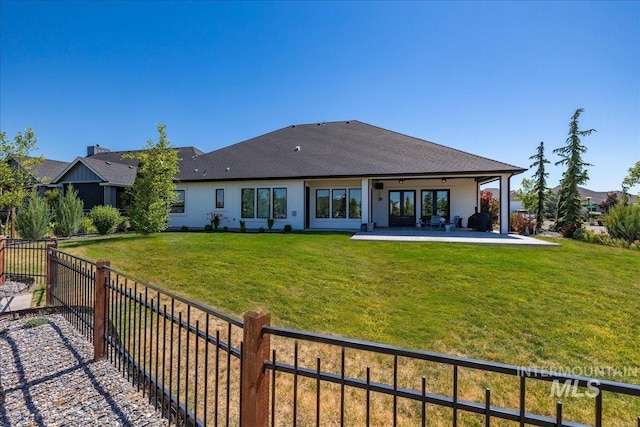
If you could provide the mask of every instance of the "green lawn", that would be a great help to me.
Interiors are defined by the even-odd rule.
[[[640,335],[640,282],[639,278],[640,252],[563,240],[560,247],[523,247],[455,244],[351,241],[348,234],[299,234],[166,233],[144,238],[132,235],[63,242],[62,249],[90,259],[107,258],[113,267],[239,317],[246,311],[262,307],[272,312],[273,324],[415,348],[521,365],[546,367],[591,366],[640,367],[640,353],[637,340]],[[618,381],[640,383],[639,377],[616,377]]]

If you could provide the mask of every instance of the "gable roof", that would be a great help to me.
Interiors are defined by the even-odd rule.
[[[31,173],[43,184],[48,184],[64,170],[69,164],[68,162],[54,160],[44,159],[42,163],[36,166],[31,169]]]
[[[68,164],[62,171],[58,173],[51,183],[57,183],[63,180],[67,174],[79,165],[83,165],[93,172],[103,182],[115,186],[132,186],[136,177],[138,163],[137,159],[123,158],[124,155],[134,154],[143,150],[104,152],[89,156],[76,158],[73,162]],[[205,153],[194,147],[182,147],[177,149],[180,161],[180,165],[185,159],[189,159]]]
[[[509,172],[516,174],[527,170],[522,168],[468,153],[424,140],[353,120],[318,124],[292,125],[182,162],[178,179],[184,181],[259,179],[276,178],[310,178],[331,177],[422,176],[465,173],[491,174]]]

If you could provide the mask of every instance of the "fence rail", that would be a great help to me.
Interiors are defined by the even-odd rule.
[[[7,239],[2,236],[2,242],[0,245],[0,264],[2,272],[0,279],[0,286],[7,280],[22,283],[29,286],[36,284],[45,284],[46,271],[44,267],[46,263],[46,253],[47,245],[51,240],[35,240]]]
[[[94,262],[73,256],[50,246],[48,252],[48,301],[62,308],[65,315],[94,345],[95,358],[106,357],[172,424],[189,426],[224,425],[272,426],[295,425],[470,425],[569,426],[640,425],[640,418],[627,415],[640,413],[640,385],[590,378],[390,346],[270,326],[269,314],[249,313],[241,320],[169,292],[153,284],[136,279],[111,267],[107,260]],[[590,398],[576,398],[568,393],[569,389],[595,392]],[[555,385],[566,392],[561,401],[552,395]],[[623,413],[632,419],[623,419],[617,412]]]

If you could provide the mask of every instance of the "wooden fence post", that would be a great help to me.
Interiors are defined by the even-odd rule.
[[[57,242],[55,239],[51,239],[47,244],[46,253],[46,276],[45,283],[46,289],[45,293],[46,305],[50,306],[53,304],[51,292],[52,291],[53,281],[55,276],[54,272],[55,264],[52,260],[56,255],[54,249],[58,248],[57,247]]]
[[[242,358],[242,374],[241,383],[242,389],[240,418],[242,427],[267,427],[269,415],[269,383],[268,376],[263,367],[264,361],[270,358],[270,334],[262,334],[262,327],[270,325],[270,314],[266,312],[252,312],[245,313],[244,320],[244,342]]]
[[[95,290],[94,311],[93,327],[94,361],[101,360],[105,354],[105,330],[107,303],[106,281],[108,280],[109,274],[108,270],[104,267],[110,267],[110,260],[101,259],[96,262],[96,267],[95,282],[94,286]]]
[[[4,285],[6,280],[5,269],[5,252],[6,236],[2,235],[4,236],[0,236],[0,285]]]

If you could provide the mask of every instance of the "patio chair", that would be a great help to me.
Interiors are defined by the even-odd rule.
[[[456,215],[456,216],[453,217],[453,219],[450,224],[451,226],[451,228],[457,228],[461,217]]]
[[[429,224],[431,228],[436,227],[439,229],[444,225],[443,219],[440,216],[434,215],[430,218]]]

